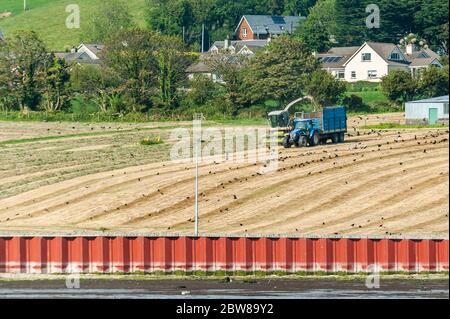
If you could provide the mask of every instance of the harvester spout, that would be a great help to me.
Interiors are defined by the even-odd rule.
[[[285,107],[284,111],[286,112],[290,111],[289,110],[292,106],[305,100],[311,100],[309,101],[313,102],[313,97],[311,96],[305,96],[303,97],[302,97],[291,102]]]

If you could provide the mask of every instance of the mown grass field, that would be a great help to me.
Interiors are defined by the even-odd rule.
[[[258,234],[284,233],[289,234],[415,235],[420,236],[448,235],[448,128],[392,129],[366,130],[363,126],[390,123],[404,124],[404,113],[389,113],[349,117],[349,130],[345,143],[323,145],[312,148],[277,149],[278,161],[276,170],[263,175],[260,168],[267,166],[267,161],[252,162],[252,153],[247,153],[247,161],[233,161],[233,153],[227,153],[228,160],[202,161],[200,167],[200,226],[202,231],[211,233]],[[169,159],[172,148],[178,141],[171,134],[171,128],[183,126],[183,122],[144,123],[7,122],[0,123],[0,161],[0,231],[108,231],[171,232],[189,233],[193,226],[195,165],[192,161],[180,163]],[[160,137],[163,143],[141,145],[144,139],[153,140]]]
[[[374,91],[364,91],[354,92],[350,91],[346,93],[347,96],[356,95],[356,96],[360,96],[363,100],[364,104],[371,105],[375,102],[388,102],[387,98],[381,91],[377,91],[373,90]]]
[[[23,12],[23,1],[19,0],[0,0],[0,13],[5,12],[11,12],[13,16],[5,18],[0,18],[0,28],[6,35],[14,30],[29,29],[36,31],[45,42],[50,50],[56,51],[75,46],[84,41],[82,34],[82,29],[88,22],[88,16],[98,8],[102,0],[78,0],[74,2],[73,0],[27,0],[29,10]],[[145,6],[146,0],[128,0],[127,4],[136,24],[141,25],[145,25]],[[65,23],[66,19],[69,14],[66,10],[67,5],[77,3],[80,7],[81,25],[81,29],[67,29]]]

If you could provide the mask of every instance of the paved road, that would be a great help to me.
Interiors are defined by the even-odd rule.
[[[257,280],[235,280],[231,282],[216,280],[136,280],[80,279],[79,288],[67,288],[65,280],[11,281],[0,281],[0,298],[90,298],[94,299],[103,298],[113,298],[154,299],[158,298],[175,299],[204,299],[250,299],[263,298],[267,299],[286,298],[290,299],[305,298],[443,298],[449,299],[449,279],[430,279],[426,280],[408,279],[381,279],[379,289],[367,289],[364,279],[352,280],[310,279],[294,280],[271,279]],[[69,281],[69,286],[76,285],[76,281]]]

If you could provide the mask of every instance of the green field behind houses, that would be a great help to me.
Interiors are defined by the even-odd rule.
[[[84,25],[88,23],[90,14],[98,8],[102,0],[27,0],[27,5],[29,9],[25,12],[23,10],[23,0],[0,0],[0,13],[11,12],[13,16],[4,18],[0,18],[0,30],[7,35],[15,30],[26,29],[30,29],[36,31],[45,42],[50,50],[58,51],[73,47],[84,41],[82,35],[82,29]],[[128,0],[127,4],[134,19],[136,24],[141,26],[145,24],[145,6],[146,0]],[[66,11],[66,7],[71,4],[78,4],[80,8],[80,17],[81,29],[70,29],[66,28],[65,21],[69,14]]]
[[[353,95],[351,94],[356,95],[362,98],[364,103],[370,105],[371,105],[375,102],[386,102],[387,104],[388,100],[387,97],[380,91],[365,91],[355,92],[349,91],[345,94],[348,96]]]

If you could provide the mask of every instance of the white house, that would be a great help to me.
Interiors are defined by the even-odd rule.
[[[350,82],[363,81],[380,82],[382,77],[388,75],[390,71],[399,69],[411,72],[413,76],[419,75],[421,69],[425,68],[431,65],[442,67],[438,54],[429,49],[420,48],[411,44],[403,48],[397,45],[389,43],[366,42],[358,47],[337,47],[331,48],[328,52],[320,54],[316,54],[317,59],[322,63],[322,67],[338,78]]]
[[[436,97],[428,99],[420,100],[416,101],[412,101],[405,103],[405,116],[407,124],[429,124],[444,123],[448,123],[449,119],[449,97],[447,94],[446,96]]]

